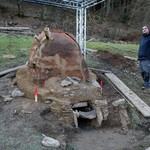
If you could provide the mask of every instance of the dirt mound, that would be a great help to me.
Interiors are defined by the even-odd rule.
[[[110,66],[120,69],[126,69],[126,68],[130,69],[134,69],[136,67],[136,63],[135,60],[128,59],[123,56],[124,55],[118,54],[113,54],[107,51],[97,51],[96,56],[99,60],[99,61],[104,63]]]

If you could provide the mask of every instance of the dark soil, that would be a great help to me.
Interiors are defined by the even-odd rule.
[[[98,150],[107,150],[111,149],[116,150],[142,150],[150,146],[149,144],[150,134],[149,136],[150,126],[149,119],[145,119],[135,108],[129,108],[129,114],[131,121],[130,127],[125,131],[118,125],[108,121],[104,121],[101,128],[97,129],[91,126],[85,122],[79,122],[79,129],[77,129],[73,126],[67,126],[62,122],[58,121],[57,114],[52,113],[49,108],[48,104],[41,102],[35,103],[34,100],[28,99],[24,97],[20,98],[16,98],[9,102],[4,101],[4,96],[9,96],[16,87],[15,82],[15,72],[14,72],[0,78],[0,113],[0,136],[1,143],[0,145],[0,149],[14,150],[19,149],[19,150],[30,149],[40,150],[49,149],[42,146],[41,142],[43,138],[42,134],[46,135],[59,140],[62,145],[60,149],[68,149],[91,150],[91,149]],[[149,99],[148,100],[150,89],[142,90],[141,88],[142,80],[138,71],[137,62],[127,59],[122,56],[117,54],[117,55],[106,52],[93,52],[88,55],[88,59],[91,59],[93,63],[96,67],[96,71],[94,71],[103,82],[103,98],[109,101],[117,100],[123,96],[115,89],[111,83],[107,81],[103,74],[106,71],[110,71],[117,75],[125,84],[129,87],[148,104],[150,104]]]

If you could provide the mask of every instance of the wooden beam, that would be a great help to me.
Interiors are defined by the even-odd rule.
[[[27,65],[23,65],[21,66],[20,66],[13,68],[0,72],[0,77],[5,75],[11,72],[16,71],[20,68],[25,67]]]
[[[101,73],[111,73],[111,71],[102,69],[92,68],[89,67],[89,69],[93,71],[93,72],[96,71],[100,72]]]
[[[0,27],[0,30],[3,31],[30,31],[31,33],[31,29],[28,27]]]
[[[144,117],[150,117],[150,107],[142,100],[130,89],[116,76],[112,73],[105,73],[105,75],[114,85],[129,101],[142,113]]]

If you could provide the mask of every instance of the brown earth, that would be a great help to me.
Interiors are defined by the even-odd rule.
[[[11,101],[4,101],[3,95],[9,96],[16,87],[15,82],[15,73],[11,73],[7,75],[0,78],[0,113],[0,141],[1,139],[0,149],[15,150],[33,149],[37,150],[48,149],[48,148],[42,146],[41,142],[43,138],[42,133],[50,137],[57,139],[61,142],[61,149],[90,150],[92,149],[97,150],[143,150],[150,146],[149,143],[150,137],[149,132],[150,128],[149,119],[145,119],[135,108],[129,108],[128,114],[129,114],[131,123],[127,130],[123,130],[122,127],[115,124],[113,122],[105,121],[102,123],[102,127],[97,129],[91,126],[84,120],[79,121],[79,129],[77,129],[73,126],[67,126],[62,122],[57,119],[57,114],[52,113],[47,103],[41,102],[35,103],[34,100],[23,97],[19,98],[15,98]],[[142,80],[138,71],[137,62],[127,59],[122,56],[117,54],[117,55],[106,52],[93,52],[88,55],[88,59],[92,59],[93,63],[100,71],[105,70],[113,72],[115,74],[129,87],[138,95],[150,106],[149,97],[150,89],[142,90],[141,88]],[[109,101],[113,100],[117,100],[123,97],[104,77],[103,73],[96,71],[97,75],[103,80],[103,98]]]
[[[57,139],[61,142],[61,146],[60,150],[64,149],[71,150],[140,150],[144,150],[148,147],[150,147],[150,119],[143,117],[136,109],[129,106],[129,110],[128,111],[130,119],[131,124],[126,131],[122,129],[122,127],[117,125],[110,122],[103,122],[102,127],[97,129],[91,126],[84,120],[79,122],[79,129],[74,128],[74,126],[67,126],[62,122],[57,119],[57,114],[52,113],[47,104],[42,102],[35,103],[34,100],[23,97],[19,98],[15,98],[11,101],[4,101],[3,95],[9,96],[16,87],[15,80],[15,73],[11,73],[7,75],[0,78],[0,145],[0,149],[4,150],[46,150],[51,149],[45,147],[40,144],[43,138],[42,133],[50,137]],[[113,72],[117,76],[132,90],[145,102],[150,106],[150,98],[149,100],[150,89],[142,90],[142,79],[140,75],[138,66],[138,62],[127,59],[122,56],[117,54],[117,55],[106,52],[89,52],[87,60],[91,59],[92,63],[88,63],[89,67],[95,68],[101,70],[99,71],[95,70],[94,72],[103,80],[103,98],[104,98],[110,101],[113,100],[117,100],[123,97],[112,85],[104,76],[102,72],[107,70]],[[14,6],[4,3],[7,9],[3,8],[4,16],[0,15],[0,25],[4,27],[5,23],[18,26],[28,26],[35,30],[33,31],[37,33],[42,30],[44,26],[50,24],[50,21],[40,21],[35,18],[20,18],[12,16],[8,11],[12,10],[11,13],[14,12]]]

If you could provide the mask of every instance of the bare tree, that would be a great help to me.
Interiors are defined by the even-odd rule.
[[[110,14],[111,10],[111,0],[107,0],[106,3],[106,16],[108,16]]]
[[[20,17],[24,16],[23,7],[23,6],[20,0],[17,0],[18,13],[19,18]]]

